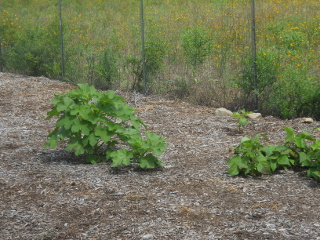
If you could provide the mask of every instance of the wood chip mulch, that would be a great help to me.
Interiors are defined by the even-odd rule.
[[[305,171],[279,171],[276,175],[257,177],[231,177],[227,174],[228,166],[225,162],[233,155],[232,150],[240,141],[243,136],[252,136],[258,133],[268,134],[271,143],[281,143],[285,136],[284,126],[292,126],[298,131],[306,130],[319,139],[319,122],[306,124],[297,119],[284,121],[273,117],[267,117],[251,122],[242,133],[236,133],[237,125],[235,118],[216,116],[213,108],[198,106],[179,101],[168,100],[157,96],[146,96],[125,92],[118,92],[132,106],[137,109],[137,114],[148,126],[149,130],[167,138],[169,147],[161,158],[167,165],[162,169],[144,171],[129,167],[114,168],[107,162],[94,165],[86,164],[81,157],[74,157],[71,152],[66,152],[62,146],[56,149],[43,150],[47,135],[54,128],[55,120],[45,120],[46,112],[50,110],[49,102],[56,93],[62,93],[75,88],[75,86],[41,77],[29,77],[8,73],[0,73],[0,239],[102,239],[255,239],[304,239],[313,240],[320,239],[320,194],[319,183],[312,179],[307,179]]]

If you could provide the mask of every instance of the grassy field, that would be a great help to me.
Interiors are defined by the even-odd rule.
[[[251,1],[247,0],[144,0],[146,43],[147,89],[149,93],[165,94],[178,98],[183,98],[195,103],[211,106],[224,106],[236,110],[244,108],[251,111],[254,107],[253,101],[255,92],[259,97],[259,111],[265,114],[270,114],[288,118],[309,115],[320,119],[320,85],[319,81],[320,51],[320,0],[256,0],[256,15],[258,87],[255,91],[252,67],[251,16]],[[140,31],[139,1],[66,0],[62,1],[63,35],[65,47],[65,81],[74,82],[88,82],[102,89],[115,88],[142,90],[141,42]],[[2,48],[1,62],[4,70],[31,75],[41,75],[61,79],[61,66],[58,1],[40,0],[13,0],[0,3],[0,40]]]

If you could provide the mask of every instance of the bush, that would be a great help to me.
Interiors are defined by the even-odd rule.
[[[86,84],[79,84],[79,89],[73,90],[63,95],[57,94],[50,103],[54,105],[53,109],[47,113],[49,119],[55,116],[60,117],[56,123],[56,128],[49,134],[45,147],[55,148],[59,141],[67,141],[66,150],[74,150],[75,156],[86,154],[86,160],[91,163],[96,163],[105,160],[112,160],[114,166],[118,166],[122,164],[127,165],[131,163],[138,163],[140,168],[155,168],[159,166],[163,166],[163,162],[156,157],[161,155],[167,147],[163,138],[151,132],[145,132],[145,137],[141,136],[140,129],[141,125],[146,127],[142,120],[134,116],[134,109],[125,104],[124,99],[116,95],[113,91],[99,92],[93,87]]]
[[[257,52],[257,78],[258,80],[257,85],[257,89],[255,89],[254,75],[253,64],[253,59],[251,56],[244,59],[242,64],[243,64],[241,75],[240,79],[237,81],[237,85],[240,89],[242,93],[242,100],[244,107],[248,108],[253,110],[254,107],[252,103],[255,101],[253,99],[255,94],[258,94],[259,98],[259,103],[264,107],[266,102],[269,102],[270,92],[273,88],[273,84],[276,82],[278,75],[279,70],[278,63],[278,53],[271,50],[262,50]]]
[[[211,37],[207,30],[202,27],[196,26],[185,30],[181,36],[181,44],[187,63],[189,63],[192,67],[194,72],[203,62],[204,62],[206,58],[211,52],[211,44],[212,42]]]
[[[108,49],[107,49],[102,52],[100,59],[95,71],[97,72],[97,78],[95,82],[95,85],[100,89],[110,89],[113,84],[117,79],[117,75],[118,71],[117,66],[117,61],[114,52]]]
[[[145,44],[145,55],[147,79],[147,84],[152,84],[152,79],[160,70],[163,64],[164,58],[167,52],[167,46],[165,42],[160,39],[156,37],[151,37]],[[140,92],[144,89],[143,82],[142,58],[141,59],[133,55],[129,55],[126,60],[126,65],[129,69],[129,71],[133,74],[134,80],[132,88]]]
[[[15,40],[8,46],[7,53],[10,56],[5,60],[5,65],[8,70],[11,71],[33,76],[44,76],[52,78],[59,77],[61,74],[59,45],[58,24],[52,24],[45,27],[39,28],[29,27],[17,35]]]

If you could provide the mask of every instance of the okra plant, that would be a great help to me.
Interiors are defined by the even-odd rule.
[[[49,104],[53,104],[52,110],[47,113],[47,120],[55,116],[59,117],[56,123],[55,129],[49,133],[45,147],[56,148],[59,141],[67,141],[66,150],[73,150],[76,156],[86,154],[86,160],[91,163],[112,160],[113,166],[126,165],[136,162],[142,168],[154,168],[165,165],[158,157],[167,149],[166,140],[154,133],[146,132],[143,136],[141,132],[141,127],[147,128],[145,124],[140,118],[135,117],[135,110],[126,104],[124,99],[120,96],[116,95],[114,91],[100,92],[93,87],[86,84],[78,84],[79,88],[68,92],[64,94],[56,94],[54,98]]]

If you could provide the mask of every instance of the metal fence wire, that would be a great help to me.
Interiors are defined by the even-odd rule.
[[[264,1],[260,0],[166,1],[130,1],[126,4],[120,4],[116,1],[48,1],[1,3],[0,54],[0,70],[38,76],[42,75],[72,83],[87,82],[102,89],[117,88],[141,91],[147,93],[162,93],[188,98],[197,103],[216,106],[236,105],[235,101],[242,101],[237,107],[248,104],[257,109],[258,98],[267,99],[266,93],[271,83],[286,78],[285,74],[281,75],[282,69],[291,68],[300,72],[299,67],[305,67],[305,76],[314,79],[319,77],[319,7],[316,0],[303,1],[299,0]],[[242,99],[238,97],[240,88]]]

